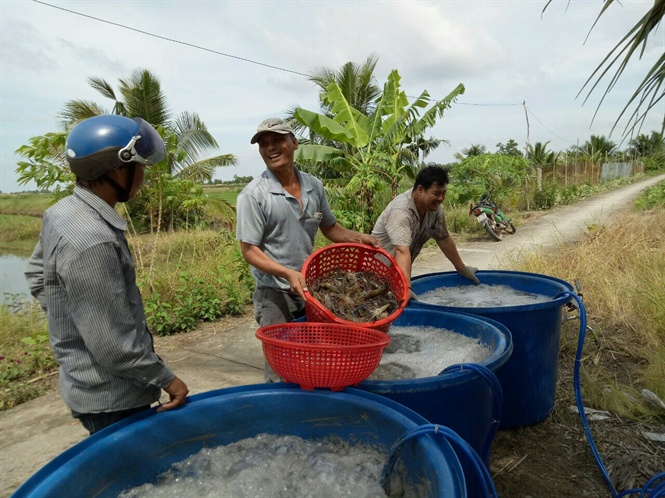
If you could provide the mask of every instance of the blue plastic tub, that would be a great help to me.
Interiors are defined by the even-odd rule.
[[[493,425],[500,414],[494,413],[495,393],[491,386],[473,370],[461,370],[427,378],[396,380],[367,380],[359,384],[359,388],[388,398],[415,411],[431,422],[449,427],[455,431],[473,447],[489,468],[491,446],[496,429]],[[492,352],[488,358],[480,364],[494,372],[510,358],[513,348],[511,335],[507,328],[499,323],[476,316],[438,310],[422,309],[416,308],[409,304],[391,326],[429,326],[444,329],[477,339],[488,346]]]
[[[413,302],[412,306],[421,309],[468,313],[495,320],[506,326],[512,334],[513,352],[510,358],[496,373],[503,388],[504,402],[500,428],[509,429],[536,424],[546,419],[554,405],[555,397],[562,315],[562,307],[573,298],[569,295],[561,295],[565,292],[573,292],[573,287],[565,281],[546,275],[509,271],[479,271],[477,275],[482,284],[505,285],[516,290],[543,295],[552,299],[545,302],[515,306],[476,308],[444,306]],[[418,276],[412,279],[412,289],[418,295],[442,287],[452,287],[474,284],[453,271]]]
[[[217,390],[190,397],[187,405],[179,409],[154,415],[154,409],[122,421],[92,436],[71,448],[47,464],[20,487],[13,496],[17,498],[28,497],[72,498],[117,497],[122,490],[153,481],[174,463],[183,460],[204,448],[227,444],[262,433],[281,435],[294,435],[309,439],[337,436],[347,440],[384,447],[386,454],[394,442],[407,431],[427,423],[423,417],[408,409],[382,397],[354,389],[338,392],[324,390],[306,391],[284,384],[267,385],[262,384]],[[423,436],[406,445],[400,457],[405,466],[410,485],[417,487],[419,497],[467,497],[462,468],[451,446],[446,441]]]

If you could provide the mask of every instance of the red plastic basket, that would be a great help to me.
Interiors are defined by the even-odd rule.
[[[306,317],[308,322],[328,322],[365,327],[387,332],[391,324],[401,313],[408,303],[408,281],[392,256],[383,249],[378,249],[368,245],[356,243],[337,243],[322,248],[314,252],[305,262],[302,268],[308,287],[312,288],[317,279],[323,278],[329,273],[337,269],[353,272],[365,271],[374,273],[382,277],[386,278],[399,305],[395,311],[385,318],[372,322],[354,322],[336,316],[311,294],[309,290],[305,291],[306,303]]]
[[[262,341],[264,355],[273,370],[287,382],[299,384],[303,389],[326,388],[338,391],[348,386],[357,385],[371,374],[379,364],[384,350],[391,340],[387,334],[374,329],[330,323],[292,322],[262,327],[256,331],[256,337]]]

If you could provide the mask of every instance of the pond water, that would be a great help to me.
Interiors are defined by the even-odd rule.
[[[4,253],[0,255],[0,304],[5,304],[13,301],[16,295],[20,295],[29,298],[30,294],[29,288],[26,280],[24,274],[30,255],[29,253],[20,254]]]

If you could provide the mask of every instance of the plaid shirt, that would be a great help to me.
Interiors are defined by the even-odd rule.
[[[421,223],[412,195],[412,188],[392,200],[378,218],[372,233],[376,237],[381,241],[382,248],[395,256],[395,246],[405,246],[409,247],[412,263],[416,258],[425,244],[429,239],[440,240],[448,238],[449,234],[447,230],[446,222],[442,205],[438,210],[426,212],[423,222]]]
[[[148,405],[159,399],[162,388],[167,387],[175,376],[154,351],[152,337],[147,328],[141,296],[135,282],[135,270],[124,234],[126,223],[113,208],[89,190],[77,186],[72,196],[62,199],[44,213],[41,237],[27,266],[26,275],[32,293],[47,313],[51,348],[60,367],[60,388],[63,399],[72,410],[82,414],[123,410]]]

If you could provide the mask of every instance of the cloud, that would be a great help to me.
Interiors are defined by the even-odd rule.
[[[11,22],[3,19],[0,40],[2,48],[0,52],[0,63],[3,68],[13,71],[26,71],[32,75],[42,73],[59,68],[55,57],[55,53],[43,33],[32,24],[24,21]]]
[[[603,2],[552,2],[543,14],[544,1],[458,1],[212,2],[208,1],[124,2],[102,0],[55,4],[131,28],[127,29],[33,2],[0,1],[2,85],[0,89],[2,129],[0,159],[3,172],[1,191],[14,190],[13,151],[33,136],[58,129],[58,113],[67,99],[89,99],[110,108],[110,103],[88,85],[88,76],[104,78],[116,88],[118,79],[128,77],[135,68],[148,68],[158,76],[173,112],[197,111],[220,144],[220,152],[236,154],[240,166],[217,174],[258,174],[265,168],[257,152],[248,142],[258,122],[269,116],[279,116],[296,104],[312,110],[318,109],[318,88],[304,76],[278,68],[306,74],[321,66],[337,68],[347,62],[363,63],[372,52],[380,58],[375,74],[381,86],[391,70],[398,68],[405,91],[412,97],[427,89],[434,100],[445,96],[462,81],[467,91],[431,132],[432,136],[451,140],[451,147],[441,146],[432,159],[449,163],[454,153],[477,142],[494,151],[496,143],[514,138],[523,146],[528,135],[523,101],[529,110],[529,139],[563,149],[594,134],[607,135],[620,110],[655,60],[665,51],[665,39],[662,28],[649,44],[642,61],[632,61],[591,125],[601,93],[594,93],[585,106],[576,94],[606,54],[652,5],[652,0],[614,3],[590,33]],[[645,124],[647,131],[661,127],[663,111]]]

